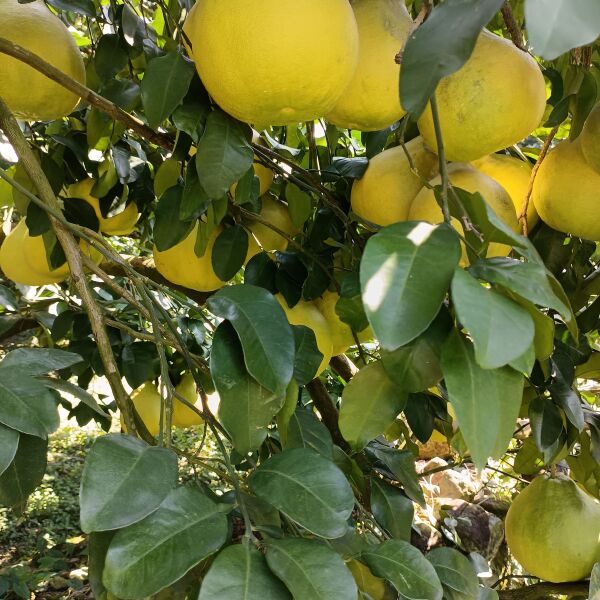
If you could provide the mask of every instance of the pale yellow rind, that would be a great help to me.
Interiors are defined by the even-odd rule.
[[[400,67],[395,60],[396,54],[403,48],[413,24],[403,0],[352,0],[351,2],[358,26],[359,38],[359,60],[355,74],[341,98],[326,118],[339,127],[367,131],[381,130],[393,124],[406,114],[401,105],[398,92]]]
[[[533,201],[542,220],[556,230],[589,240],[600,241],[600,173],[596,171],[586,162],[578,140],[575,142],[563,141],[550,151],[542,163],[535,180],[533,192]]]
[[[473,166],[496,181],[507,191],[513,202],[517,215],[521,214],[530,183],[532,168],[531,164],[516,157],[506,155],[494,154],[472,162]],[[527,212],[527,217],[529,229],[533,228],[539,220],[539,216],[536,211],[534,203],[530,199]]]
[[[282,307],[291,325],[303,325],[308,327],[314,331],[319,351],[323,354],[323,359],[318,369],[316,376],[318,376],[328,365],[333,354],[332,335],[328,322],[316,306],[312,303],[301,300],[291,309],[282,295],[278,294],[275,297]]]
[[[479,171],[467,164],[455,163],[448,167],[450,181],[453,186],[463,189],[471,193],[479,192],[501,220],[514,231],[520,231],[515,208],[506,190],[492,178]],[[423,188],[413,201],[409,213],[408,220],[415,221],[427,221],[433,224],[441,223],[443,219],[442,211],[435,198],[434,190],[427,188]],[[489,246],[487,254],[488,257],[508,255],[511,250],[509,246],[493,242]],[[453,218],[452,221],[455,228],[462,233],[462,225],[458,220]],[[431,186],[441,185],[441,176],[430,181]],[[466,251],[463,247],[462,258],[462,265],[468,261]]]
[[[341,96],[354,74],[358,59],[358,31],[353,12],[347,0],[260,0],[199,0],[186,21],[185,30],[191,42],[197,70],[207,90],[223,110],[243,121],[262,125],[285,125],[314,119],[329,113]]]
[[[478,40],[472,56],[460,70],[441,81],[436,94],[446,158],[451,161],[472,161],[512,145],[526,137],[539,125],[544,113],[546,102],[546,88],[544,78],[538,64],[531,56],[515,47],[510,41],[484,30]],[[418,121],[419,129],[426,143],[433,149],[438,148],[431,111],[429,106]]]
[[[286,204],[265,195],[261,198],[262,204],[260,217],[265,220],[291,238],[300,231],[295,227],[290,217],[288,208]],[[264,224],[254,221],[249,226],[250,230],[265,251],[284,251],[288,245],[288,240],[275,231]]]
[[[418,137],[405,144],[405,148],[398,146],[384,151],[372,158],[363,177],[353,184],[351,199],[352,210],[363,220],[376,225],[385,226],[393,223],[407,220],[410,207],[415,197],[422,188],[425,182],[434,177],[438,171],[438,157],[425,146],[422,138]],[[411,158],[412,166],[407,156],[407,151]],[[414,166],[416,173],[412,170]]]
[[[81,54],[71,34],[62,22],[47,9],[44,3],[39,0],[21,5],[15,0],[0,0],[0,37],[6,38],[32,52],[80,83],[85,83],[85,69]],[[54,120],[70,114],[77,106],[79,98],[31,67],[5,54],[0,54],[0,94],[16,117],[26,120]]]
[[[509,510],[506,521],[506,540],[513,555],[529,574],[554,583],[582,580],[589,576],[594,565],[600,558],[600,503],[569,479],[552,479],[540,476],[515,498]]]

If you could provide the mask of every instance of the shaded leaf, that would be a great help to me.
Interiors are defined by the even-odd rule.
[[[473,346],[456,331],[453,331],[444,345],[442,352],[442,366],[450,401],[456,413],[461,432],[478,468],[483,468],[489,457],[498,458],[505,452],[511,439],[521,404],[524,381],[523,375],[508,367],[493,369],[484,369],[476,363]]]
[[[246,544],[237,544],[229,547],[220,552],[203,580],[198,600],[263,600],[291,600],[291,595],[283,584],[269,569],[265,558],[262,553]]]
[[[284,393],[274,393],[259,384],[248,373],[244,364],[244,357],[240,343],[235,331],[230,323],[222,322],[215,332],[211,353],[210,368],[214,383],[220,397],[219,412],[219,421],[231,436],[235,449],[242,455],[258,449],[267,436],[267,427],[284,404],[285,397]]]
[[[269,503],[310,532],[325,538],[335,539],[344,535],[348,527],[347,521],[354,507],[354,496],[351,488],[343,473],[331,462],[313,451],[306,448],[287,450],[271,457],[255,470],[249,481],[250,487],[257,496]]]
[[[312,329],[303,325],[292,325],[292,329],[294,334],[295,346],[294,377],[299,385],[306,385],[314,378],[323,359],[323,355],[320,351],[317,345],[316,335]]]
[[[110,544],[106,557],[103,579],[105,586],[117,596],[125,600],[149,596],[175,582],[202,560],[216,551],[225,543],[228,532],[227,518],[219,506],[202,493],[198,487],[184,486],[172,490],[155,512],[144,519],[116,533]]]
[[[402,540],[388,540],[371,550],[362,553],[362,558],[376,576],[384,578],[391,582],[403,598],[413,600],[442,600],[443,593],[441,584],[433,566],[425,558],[419,550]]]
[[[333,443],[330,432],[322,422],[318,419],[314,413],[303,408],[297,408],[289,422],[287,432],[287,442],[283,445],[287,448],[309,448],[331,460],[333,459]]]
[[[436,548],[427,554],[427,558],[434,567],[444,589],[444,597],[448,600],[472,600],[478,596],[478,578],[468,558],[456,550],[451,548]]]
[[[79,355],[74,353],[56,349],[36,348],[19,348],[8,353],[0,364],[0,377],[4,370],[12,370],[17,369],[23,374],[34,376],[45,374],[50,372],[67,368],[83,361],[83,358]]]
[[[220,233],[215,241],[211,257],[213,269],[218,277],[223,281],[228,281],[233,278],[243,265],[248,252],[249,242],[248,233],[241,225],[237,224],[233,226],[225,229]]]
[[[244,351],[244,359],[248,373],[267,389],[277,393],[283,393],[293,375],[295,345],[292,331],[282,308],[272,294],[261,288],[249,285],[238,285],[224,288],[208,299],[208,307],[212,313],[230,322],[236,330]]]
[[[414,509],[413,502],[408,498],[397,488],[377,478],[371,478],[371,509],[375,518],[382,527],[394,538],[410,541],[412,523],[414,515]]]
[[[137,522],[156,510],[175,485],[177,474],[177,461],[175,453],[165,448],[152,447],[134,437],[118,434],[112,434],[97,438],[87,456],[82,476],[80,495],[80,511],[81,527],[84,532],[101,531],[122,528]]]
[[[19,443],[19,439],[20,435],[19,432],[13,429],[0,425],[0,475],[5,472],[15,457]]]
[[[342,396],[342,403],[339,418],[339,425],[343,436],[357,452],[366,446],[371,440],[380,435],[392,424],[397,416],[403,409],[407,400],[407,394],[390,380],[381,362],[376,362],[363,367],[344,388]]]
[[[269,567],[286,585],[296,599],[305,598],[313,600],[356,600],[358,591],[354,578],[339,555],[322,543],[314,540],[288,539],[273,541],[268,544],[266,558]]]

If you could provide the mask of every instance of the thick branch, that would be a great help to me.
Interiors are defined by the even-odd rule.
[[[156,132],[141,121],[128,113],[115,104],[65,74],[38,56],[4,38],[0,38],[0,52],[8,55],[27,64],[49,78],[75,94],[93,106],[111,116],[114,120],[122,123],[129,129],[151,142],[168,150],[173,150],[174,144],[169,136]]]
[[[334,356],[330,361],[330,365],[334,372],[346,382],[350,381],[355,374],[359,371],[358,367],[344,354]]]
[[[544,582],[525,587],[512,590],[508,590],[498,591],[500,600],[539,600],[547,598],[551,595],[556,596],[565,596],[569,597],[579,595],[586,597],[589,589],[589,584],[586,582],[580,582],[557,584]]]
[[[52,226],[63,249],[69,266],[73,283],[87,311],[106,375],[128,430],[133,434],[137,433],[132,405],[122,383],[120,375],[105,326],[101,310],[85,277],[80,248],[74,236],[54,217],[49,215]],[[25,171],[37,189],[40,198],[50,209],[60,212],[61,207],[42,169],[15,119],[4,102],[0,97],[0,127],[13,147]]]
[[[323,422],[331,434],[333,441],[345,451],[350,451],[349,445],[345,440],[339,428],[339,415],[337,409],[333,403],[325,386],[319,378],[314,378],[306,387],[315,406],[318,410],[322,418]]]

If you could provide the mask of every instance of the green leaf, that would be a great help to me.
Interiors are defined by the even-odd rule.
[[[212,377],[220,397],[219,414],[219,421],[231,436],[235,449],[242,455],[258,449],[267,436],[267,428],[284,403],[285,397],[283,393],[274,393],[259,384],[246,371],[242,349],[235,331],[229,322],[222,322],[215,332],[211,353],[210,368]]]
[[[42,383],[22,372],[18,369],[5,368],[0,369],[0,423],[24,433],[44,438],[57,429],[60,423],[56,400]]]
[[[447,386],[450,401],[456,413],[461,432],[477,467],[483,469],[489,457],[498,458],[505,452],[511,439],[521,404],[524,381],[523,375],[508,367],[493,369],[484,369],[476,363],[473,346],[456,331],[453,331],[444,345],[442,352],[442,368]]]
[[[84,15],[91,18],[96,18],[96,9],[92,0],[50,0],[49,4],[56,8],[66,11],[75,12],[73,13]]]
[[[17,369],[22,373],[31,376],[35,376],[45,374],[50,372],[67,368],[83,361],[83,358],[79,355],[74,353],[56,349],[34,348],[19,348],[8,353],[4,359],[0,363],[0,375],[5,370],[12,370]]]
[[[420,392],[436,385],[442,378],[440,359],[442,346],[453,324],[452,320],[447,309],[443,307],[427,330],[411,342],[391,352],[385,350],[381,352],[381,360],[389,378],[401,388],[409,392]]]
[[[503,0],[448,0],[434,8],[428,18],[409,38],[404,49],[400,79],[401,99],[403,107],[415,121],[422,113],[442,78],[451,75],[462,67],[472,54],[477,38],[481,31],[503,4]]]
[[[23,513],[29,494],[35,490],[42,480],[46,469],[48,441],[35,436],[21,434],[19,437],[17,450],[13,460],[0,477],[0,505],[12,508],[19,514]]]
[[[443,593],[441,584],[434,568],[417,549],[407,542],[400,540],[388,540],[379,545],[375,549],[363,552],[361,559],[368,565],[374,575],[389,580],[400,594],[403,599],[412,600],[442,600]]]
[[[527,263],[505,257],[495,257],[478,261],[469,268],[470,273],[475,277],[506,288],[537,305],[554,309],[562,315],[566,323],[576,328],[575,319],[569,301],[564,292],[559,296],[553,284],[555,281],[553,277],[543,266],[531,262]],[[577,338],[576,332],[573,337]]]
[[[304,408],[297,408],[295,412],[292,416],[288,424],[286,444],[284,444],[285,449],[300,448],[309,448],[313,450],[329,460],[333,460],[333,443],[330,432],[314,413]]]
[[[267,547],[266,559],[270,568],[285,584],[295,599],[326,600],[356,600],[358,593],[356,583],[351,573],[340,556],[321,542],[307,539],[286,539],[270,542]]]
[[[553,60],[571,49],[589,44],[595,41],[600,34],[600,7],[595,0],[533,0],[527,0],[525,4],[525,17],[531,44],[535,53],[548,60]]]
[[[238,544],[229,547],[220,552],[203,580],[198,600],[263,600],[291,600],[291,595],[283,584],[269,569],[265,558],[261,552],[246,544]]]
[[[46,387],[73,396],[86,405],[96,413],[104,418],[108,418],[109,416],[98,404],[94,398],[89,392],[70,382],[65,380],[47,377],[47,378],[40,379]]]
[[[295,349],[294,336],[283,310],[272,294],[261,288],[249,285],[238,285],[224,288],[208,299],[208,307],[213,314],[229,321],[236,330],[242,345],[247,370],[261,385],[276,393],[283,393],[293,375]]]
[[[498,592],[493,589],[485,587],[480,587],[478,592],[477,600],[499,600]]]
[[[360,451],[373,439],[381,434],[392,424],[399,413],[403,410],[407,400],[407,393],[396,385],[388,376],[381,362],[374,362],[361,369],[344,388],[342,396],[342,403],[339,418],[339,425],[343,436],[355,451]]]
[[[233,278],[243,265],[248,251],[249,244],[248,233],[241,225],[237,224],[222,231],[215,241],[211,257],[213,269],[219,278],[224,281],[228,281]]]
[[[436,548],[427,554],[427,558],[434,567],[444,589],[444,597],[448,600],[472,600],[478,596],[478,578],[468,558],[456,550],[451,548]]]
[[[109,600],[108,592],[102,581],[107,550],[114,535],[114,531],[107,531],[105,532],[93,532],[89,535],[88,542],[88,574],[93,597],[97,600]]]
[[[315,535],[331,539],[342,537],[346,533],[348,526],[347,521],[354,507],[354,496],[351,488],[342,471],[331,462],[310,449],[303,448],[284,451],[271,457],[255,470],[249,481],[251,489],[257,496],[275,507],[291,519]]]
[[[455,268],[458,264],[461,252],[457,235],[447,224],[434,226],[424,222],[403,222],[386,227],[369,239],[361,262],[360,277],[365,311],[377,338],[384,349],[393,350],[406,344],[425,331],[437,315],[448,290]]]
[[[113,594],[125,600],[149,596],[175,582],[202,560],[215,552],[225,543],[228,533],[227,517],[218,505],[203,494],[198,487],[184,486],[172,490],[155,512],[142,520],[116,533],[110,544],[106,557],[103,579],[104,584]]]
[[[288,204],[289,214],[293,224],[297,228],[301,228],[310,217],[313,209],[313,203],[310,195],[292,183],[288,183],[285,189],[285,196]]]
[[[195,71],[194,64],[177,51],[173,51],[163,56],[150,60],[144,74],[141,84],[141,94],[146,116],[150,127],[156,129],[182,102],[188,90]]]
[[[315,333],[311,328],[303,325],[292,325],[292,329],[294,334],[295,346],[294,377],[299,385],[306,385],[314,378],[323,359],[323,355],[318,348]]]
[[[191,232],[195,226],[195,222],[186,221],[180,220],[180,213],[182,205],[183,193],[183,188],[178,185],[167,190],[160,199],[155,212],[155,222],[153,232],[153,237],[154,243],[159,251],[163,252],[173,247],[186,238]]]
[[[420,485],[415,466],[415,456],[409,451],[401,451],[378,443],[373,445],[370,450],[377,459],[383,463],[402,485],[408,497],[423,507],[427,506]]]
[[[13,429],[0,425],[0,475],[5,472],[15,457],[19,442],[19,432]]]
[[[529,409],[529,415],[533,437],[540,452],[544,452],[553,446],[559,438],[563,430],[563,423],[561,414],[558,408],[551,399],[536,397],[530,402]]]
[[[146,382],[157,377],[160,373],[160,360],[154,343],[141,341],[135,341],[135,342],[125,345],[121,354],[122,368],[122,373],[125,378],[132,389],[136,389]]]
[[[371,509],[375,518],[382,527],[394,538],[410,541],[412,523],[414,515],[414,509],[413,502],[397,488],[378,478],[371,478]]]
[[[204,132],[199,142],[196,157],[196,166],[200,183],[210,198],[215,199],[223,197],[228,191],[232,184],[236,183],[253,165],[253,151],[247,140],[242,126],[236,121],[221,111],[215,110],[209,114]]]
[[[124,45],[117,34],[106,34],[102,36],[97,44],[93,59],[96,72],[102,81],[106,81],[111,79],[128,64],[128,54]],[[94,17],[97,12],[94,11]]]
[[[195,162],[190,162],[187,167],[183,194],[179,210],[179,219],[183,221],[194,221],[204,214],[208,209],[212,202],[200,184],[195,166]]]
[[[475,348],[475,356],[479,365],[486,369],[493,369],[506,365],[520,357],[532,346],[534,337],[534,322],[526,309],[499,293],[483,286],[465,270],[457,268],[451,285],[452,297],[458,318],[471,335]]]
[[[80,514],[82,530],[87,533],[122,528],[137,522],[156,510],[175,485],[177,476],[177,459],[175,453],[165,448],[152,447],[134,437],[118,434],[110,434],[97,439],[89,452],[83,470],[80,494]]]

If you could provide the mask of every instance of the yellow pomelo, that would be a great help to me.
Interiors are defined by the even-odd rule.
[[[341,96],[353,76],[358,60],[358,31],[353,12],[347,0],[262,0],[258,2],[251,0],[198,0],[186,21],[185,30],[192,44],[192,52],[198,72],[207,90],[221,108],[240,120],[259,125],[283,125],[315,119],[329,113]]]
[[[384,226],[401,221],[406,221],[411,203],[426,181],[434,177],[438,171],[438,157],[425,146],[422,138],[418,137],[405,144],[405,148],[398,146],[384,151],[372,158],[363,177],[353,184],[351,199],[352,209],[361,219],[379,226]],[[408,151],[417,174],[412,169],[407,154]]]
[[[578,138],[575,142],[563,141],[550,151],[541,165],[534,182],[533,199],[536,209],[542,220],[556,230],[589,240],[600,241],[600,173],[596,171],[586,162]]]
[[[600,104],[597,104],[590,113],[587,119],[579,138],[581,141],[581,148],[587,162],[594,170],[600,173]]]
[[[600,503],[570,479],[539,476],[512,502],[506,521],[506,540],[513,555],[528,573],[545,580],[558,583],[579,580],[588,577],[596,561],[600,560]]]
[[[450,181],[453,186],[471,193],[479,192],[501,221],[515,231],[519,231],[519,226],[515,208],[508,194],[504,188],[490,177],[467,164],[455,163],[448,167]],[[409,221],[427,221],[433,224],[441,223],[443,219],[442,211],[435,198],[434,190],[427,188],[423,188],[413,201],[409,213]],[[493,242],[489,244],[487,255],[488,257],[509,255],[511,248],[506,245]],[[462,226],[459,220],[452,218],[453,224],[458,231],[462,233]],[[441,185],[441,177],[438,176],[429,183],[433,186]],[[463,265],[467,262],[466,251],[463,247]]]
[[[292,222],[287,205],[280,201],[276,200],[266,195],[261,198],[262,204],[260,215],[262,218],[284,233],[291,237],[297,234],[299,231]],[[264,250],[269,251],[284,251],[287,247],[288,241],[278,233],[264,224],[254,221],[249,226],[250,231],[256,238]],[[254,240],[250,240],[252,245]]]
[[[0,0],[0,37],[6,38],[44,59],[64,73],[81,83],[85,83],[85,69],[80,52],[71,34],[62,22],[47,9],[44,3],[40,0],[25,4],[20,4],[15,0]],[[37,120],[51,120],[63,117],[71,113],[79,103],[79,98],[31,67],[5,54],[0,54],[0,95],[18,118]]]
[[[67,278],[69,273],[67,264],[51,272],[47,264],[45,247],[42,236],[30,238],[24,218],[18,224],[8,235],[0,248],[0,268],[8,279],[23,285],[36,286],[58,283]],[[31,256],[26,256],[26,251],[32,252]]]
[[[512,156],[504,155],[494,154],[472,162],[473,166],[478,170],[489,176],[501,185],[508,193],[512,200],[518,217],[521,214],[531,178],[532,166],[527,162]],[[528,207],[527,215],[528,225],[530,229],[539,221],[539,217],[535,208],[534,202],[530,200]]]
[[[403,48],[413,24],[403,0],[350,0],[357,21],[359,36],[359,61],[354,77],[333,110],[325,117],[339,127],[367,131],[372,131],[384,129],[400,119],[405,113],[401,106],[398,92],[400,67],[395,61],[395,55]]]
[[[210,236],[205,252],[202,257],[197,257],[194,250],[198,231],[198,223],[193,230],[185,239],[166,251],[159,251],[155,246],[153,252],[155,265],[160,274],[171,282],[194,290],[207,292],[219,289],[224,286],[226,282],[222,281],[215,273],[212,266],[212,251],[216,240],[222,229],[219,225]]]
[[[323,355],[323,359],[315,376],[318,376],[328,365],[331,359],[333,350],[332,341],[332,333],[327,321],[323,315],[313,303],[300,300],[294,307],[290,308],[282,295],[278,294],[275,297],[279,302],[287,316],[288,320],[291,325],[303,325],[310,328],[314,331],[318,348]]]
[[[350,347],[355,345],[355,341],[350,327],[340,319],[336,312],[335,307],[340,297],[336,292],[326,291],[319,299],[315,300],[315,304],[327,321],[331,332],[332,348],[333,357],[345,353]],[[369,326],[360,332],[356,332],[360,343],[373,339],[373,332]]]
[[[357,560],[353,559],[347,563],[347,566],[354,578],[360,591],[365,593],[374,600],[385,600],[386,596],[386,586],[384,580],[375,576],[367,566]]]
[[[52,271],[49,266],[43,236],[30,236],[24,217],[5,239],[0,249],[0,268],[8,278],[22,285],[37,286],[59,283],[67,279],[69,275],[69,268],[66,263]],[[101,263],[102,255],[83,241],[80,241],[80,246],[84,253],[96,263]]]
[[[84,200],[92,206],[100,224],[100,231],[108,235],[129,235],[134,229],[140,215],[135,202],[130,202],[123,211],[116,215],[108,218],[103,217],[100,207],[100,200],[92,195],[92,190],[96,182],[92,179],[86,179],[68,186],[66,196],[70,198],[79,198]]]
[[[539,66],[531,56],[515,47],[510,41],[484,30],[478,39],[473,53],[467,62],[460,70],[441,81],[436,93],[443,139],[447,159],[453,161],[471,161],[514,144],[528,135],[539,125],[544,113],[546,102],[546,85]],[[419,129],[427,144],[433,149],[437,148],[436,139],[431,111],[429,106],[418,121]]]
[[[195,412],[178,399],[174,399],[173,404],[172,424],[177,427],[185,428],[203,424],[203,419]],[[176,387],[176,390],[181,396],[194,405],[198,402],[198,396],[194,379],[191,373],[185,373],[180,382]]]
[[[157,436],[160,432],[161,397],[157,387],[152,381],[148,381],[132,392],[131,399],[136,411],[151,435]],[[126,427],[121,415],[121,426],[126,432]],[[163,426],[167,425],[164,422]]]

